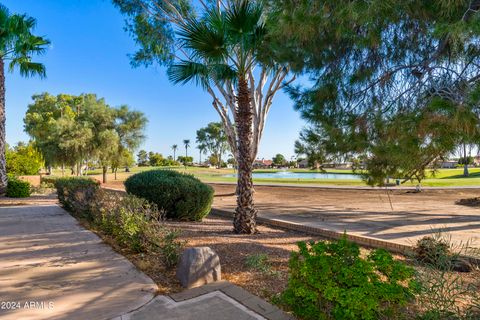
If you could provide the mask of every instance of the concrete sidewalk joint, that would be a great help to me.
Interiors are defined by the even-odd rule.
[[[226,319],[255,320],[288,320],[294,318],[276,307],[243,289],[226,281],[217,282],[187,290],[168,296],[158,296],[144,306],[134,311],[113,320],[132,320],[155,319],[184,320],[222,320]]]

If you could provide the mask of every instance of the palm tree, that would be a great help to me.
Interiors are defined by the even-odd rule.
[[[199,164],[201,164],[202,160],[201,162],[202,157],[202,153],[205,153],[206,149],[206,146],[203,144],[198,145],[197,147],[199,150]]]
[[[183,141],[185,148],[186,154],[185,152],[185,157],[188,157],[188,149],[190,146],[190,140],[188,139],[187,139],[183,140]]]
[[[7,8],[0,4],[0,194],[4,193],[7,185],[5,150],[5,123],[6,119],[5,110],[5,62],[8,62],[8,69],[11,73],[18,66],[21,76],[28,77],[37,75],[42,78],[46,76],[44,64],[32,62],[32,56],[43,54],[47,46],[50,42],[42,37],[35,36],[31,33],[35,26],[36,20],[25,15],[10,14]]]
[[[252,175],[254,150],[253,145],[253,107],[251,98],[254,93],[248,85],[253,76],[252,68],[259,63],[263,41],[266,33],[266,29],[263,20],[263,8],[259,2],[244,0],[232,1],[223,11],[213,8],[207,9],[205,15],[200,18],[187,18],[180,26],[178,33],[183,46],[183,50],[189,54],[188,58],[172,65],[168,71],[170,80],[176,83],[182,83],[193,82],[207,90],[211,90],[210,84],[229,82],[232,88],[231,99],[235,99],[237,106],[235,113],[235,127],[237,134],[238,170],[237,193],[237,204],[234,220],[234,232],[251,234],[256,232],[256,218],[257,212],[254,205]]]
[[[171,145],[173,146],[171,147],[173,151],[173,160],[176,161],[176,151],[178,147],[178,146],[177,144],[173,144],[175,145]]]

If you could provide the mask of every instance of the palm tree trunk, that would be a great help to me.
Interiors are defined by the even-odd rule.
[[[466,145],[464,142],[463,146],[464,156],[464,170],[463,175],[466,177],[470,176],[469,175],[468,166],[468,162],[466,149]]]
[[[0,57],[0,194],[4,194],[6,190],[7,184],[6,161],[5,151],[6,143],[6,132],[5,123],[6,119],[5,104],[5,85],[4,62]]]
[[[176,161],[176,149],[173,149],[173,160]]]
[[[238,169],[237,192],[237,206],[235,211],[234,224],[234,229],[235,233],[252,234],[256,232],[256,220],[257,212],[254,206],[252,172],[253,168],[252,153],[252,142],[253,134],[252,130],[253,120],[253,112],[251,104],[248,85],[246,79],[239,79],[237,99],[238,106],[236,118],[236,124],[238,135]]]
[[[107,166],[103,166],[102,169],[103,179],[103,183],[107,183],[107,174],[108,168]]]

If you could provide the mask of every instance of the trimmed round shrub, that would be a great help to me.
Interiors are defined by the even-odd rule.
[[[14,177],[9,177],[6,191],[6,195],[7,197],[16,198],[23,198],[30,197],[31,193],[31,186],[29,182],[28,181],[24,181]]]
[[[165,214],[167,218],[180,220],[193,221],[200,221],[210,213],[214,192],[213,188],[203,183],[195,177],[172,170],[152,170],[135,174],[129,177],[125,182],[126,192],[145,199],[156,204],[161,211]]]

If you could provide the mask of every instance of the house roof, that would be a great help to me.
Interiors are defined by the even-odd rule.
[[[273,163],[273,161],[271,160],[259,159],[257,159],[253,162],[257,164],[262,164],[268,166],[272,165]]]

